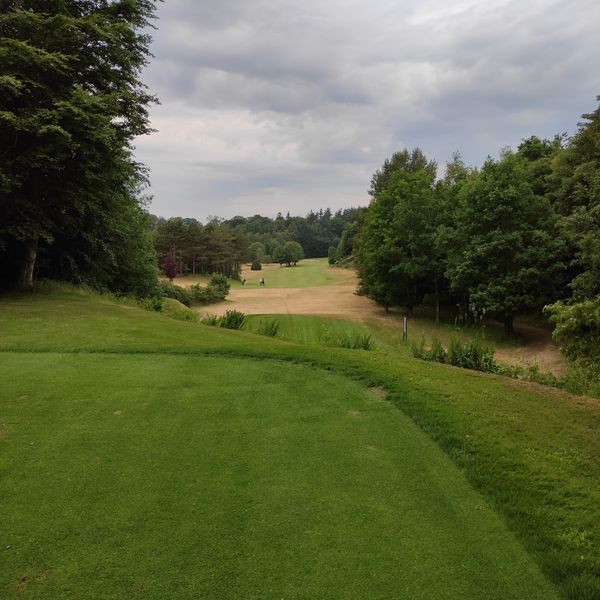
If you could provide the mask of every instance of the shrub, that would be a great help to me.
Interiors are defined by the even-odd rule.
[[[168,282],[159,282],[159,291],[162,297],[172,298],[177,300],[186,306],[190,306],[191,302],[191,298],[189,292],[184,288],[173,284]]]
[[[469,341],[463,342],[453,337],[447,355],[448,363],[454,366],[487,372],[495,372],[497,367],[494,358],[494,349],[477,341]]]
[[[220,319],[219,326],[223,328],[232,329],[241,329],[245,322],[245,313],[235,310],[227,310],[224,315]]]
[[[223,295],[223,299],[229,293],[230,289],[230,284],[227,279],[225,275],[218,273],[213,273],[209,281],[208,286],[220,291]]]
[[[154,297],[145,298],[139,301],[139,305],[143,308],[147,310],[152,310],[158,312],[162,311],[164,306],[164,302],[162,297],[156,296],[152,296]]]
[[[256,332],[261,335],[269,336],[270,337],[274,337],[277,335],[279,327],[279,322],[275,320],[271,320],[260,324]]]
[[[563,345],[561,349],[567,358],[585,363],[588,367],[600,364],[600,296],[593,299],[569,305],[559,302],[545,307],[545,312],[550,315],[550,320],[555,326],[553,337]]]
[[[265,255],[262,262],[265,264],[273,263],[273,259],[272,255]]]
[[[498,371],[498,366],[494,360],[494,348],[486,346],[476,341],[469,341],[463,342],[455,338],[452,339],[449,349],[447,351],[437,339],[433,339],[431,346],[428,350],[425,345],[425,338],[423,337],[418,345],[414,344],[411,346],[413,356],[419,359],[450,364],[454,366],[493,373]]]
[[[215,287],[209,284],[207,287],[203,287],[198,284],[190,286],[189,290],[191,299],[194,303],[203,304],[209,304],[219,302],[224,300],[228,292],[219,287]]]
[[[253,260],[251,264],[251,270],[254,271],[258,271],[262,270],[262,265],[260,261],[256,260]]]
[[[209,314],[207,313],[201,320],[200,322],[204,325],[211,326],[219,326],[220,322],[220,317],[214,314]]]

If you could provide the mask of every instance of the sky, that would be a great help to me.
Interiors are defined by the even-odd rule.
[[[506,146],[517,147],[521,140],[532,135],[551,137],[558,133],[574,133],[582,113],[594,111],[600,91],[600,2],[596,0],[219,0],[167,0],[158,6],[151,61],[141,77],[162,104],[151,107],[150,118],[156,133],[136,140],[136,158],[150,168],[152,214],[198,218],[285,214],[300,215],[321,208],[337,209],[367,205],[371,175],[394,151],[418,146],[442,168],[457,149],[468,165],[477,166]]]

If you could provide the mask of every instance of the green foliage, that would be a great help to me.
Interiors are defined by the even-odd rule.
[[[557,209],[561,216],[559,223],[560,231],[569,245],[572,257],[571,264],[574,276],[571,285],[574,301],[590,299],[600,294],[600,105],[592,113],[583,115],[584,121],[580,124],[578,132],[569,142],[567,148],[556,157],[552,177],[553,188],[551,194],[554,198]]]
[[[42,276],[81,282],[123,293],[148,294],[156,283],[156,268],[141,191],[146,179],[144,169],[133,159],[131,145],[134,138],[149,132],[147,107],[153,100],[137,77],[149,57],[147,27],[154,14],[154,1],[120,2],[118,10],[107,2],[70,2],[9,2],[0,13],[0,58],[2,62],[0,130],[0,148],[10,148],[0,163],[0,279],[24,287],[31,286],[34,269]]]
[[[139,303],[140,306],[145,309],[157,312],[161,312],[164,307],[164,302],[162,297],[156,296],[152,296],[140,300]]]
[[[385,176],[373,176],[378,181],[372,185],[376,193],[365,214],[356,254],[359,275],[363,289],[367,296],[387,309],[394,305],[402,305],[411,309],[420,303],[427,283],[436,280],[436,263],[434,255],[434,237],[437,221],[441,212],[433,186],[434,178],[433,163],[428,163],[420,150],[416,149],[410,154],[405,150],[399,166],[392,168],[396,161],[390,161],[388,166],[384,163]]]
[[[214,219],[203,225],[195,219],[184,219],[180,217],[165,219],[155,218],[154,241],[157,254],[161,257],[171,255],[175,258],[180,273],[209,273],[217,271],[231,278],[238,279],[242,263],[246,260],[247,247],[247,240],[239,233],[235,231],[218,219]]]
[[[211,314],[207,313],[200,321],[203,325],[218,327],[220,322],[220,317],[214,314]]]
[[[262,264],[258,260],[254,260],[251,264],[251,270],[254,271],[258,271],[262,270]]]
[[[519,312],[540,308],[552,297],[563,265],[561,261],[563,246],[555,231],[556,218],[547,199],[533,194],[526,163],[521,157],[506,150],[498,161],[488,159],[479,173],[472,175],[462,188],[459,203],[455,213],[456,228],[453,234],[453,245],[447,273],[454,291],[468,295],[469,302],[488,314],[497,316],[504,321],[506,333],[512,333],[513,316]]]
[[[248,248],[249,255],[253,262],[257,262],[259,263],[264,262],[264,260],[266,253],[265,245],[262,243],[257,241],[250,244]]]
[[[159,291],[162,297],[168,298],[172,298],[179,301],[186,306],[191,306],[192,298],[189,291],[185,288],[175,285],[169,282],[163,282],[165,281],[159,283]]]
[[[595,367],[600,374],[600,296],[592,299],[570,305],[560,302],[547,306],[545,310],[549,313],[551,322],[555,325],[553,336],[561,345],[562,352],[571,360],[580,361],[589,367]]]
[[[374,340],[370,334],[357,332],[327,331],[321,336],[321,343],[328,346],[352,349],[358,349],[370,351],[375,348]]]
[[[429,349],[426,348],[426,342],[423,335],[419,344],[413,344],[411,348],[414,357],[424,360],[448,364],[458,367],[491,373],[497,372],[498,366],[494,359],[494,349],[475,340],[463,341],[453,338],[447,351],[437,339],[433,339]]]
[[[220,327],[228,329],[241,329],[245,322],[245,313],[235,310],[227,310],[224,314],[220,319],[219,324]]]
[[[213,273],[209,281],[209,287],[212,287],[218,290],[226,296],[229,292],[231,287],[229,282],[226,276],[220,273]]]
[[[282,264],[286,264],[286,266],[294,266],[304,257],[304,253],[302,247],[298,242],[292,241],[288,241],[282,246],[276,248],[273,254],[273,260],[281,265]]]
[[[204,287],[199,284],[189,286],[189,292],[192,303],[203,304],[217,303],[224,300],[227,294],[220,288],[209,285]]]
[[[448,363],[454,366],[486,372],[496,372],[496,364],[494,360],[494,349],[477,341],[468,341],[464,342],[453,337],[447,354],[448,358]]]
[[[385,159],[382,168],[376,171],[372,177],[371,186],[369,192],[372,198],[375,198],[381,193],[385,191],[389,186],[398,173],[423,173],[431,184],[435,180],[437,168],[437,163],[429,160],[419,148],[416,148],[411,151],[405,149],[399,152],[395,152],[389,159]]]
[[[279,321],[272,319],[274,320],[263,321],[259,326],[256,331],[256,333],[270,337],[276,337],[279,329]]]

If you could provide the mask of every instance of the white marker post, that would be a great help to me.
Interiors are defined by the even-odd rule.
[[[406,316],[404,317],[403,318],[403,342],[407,342],[408,336],[408,320]]]

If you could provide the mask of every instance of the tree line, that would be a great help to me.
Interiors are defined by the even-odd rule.
[[[0,286],[24,289],[32,285],[34,275],[86,283],[122,292],[150,293],[157,275],[148,216],[144,209],[143,189],[147,172],[132,156],[132,139],[150,132],[147,108],[155,100],[138,78],[150,56],[148,35],[155,13],[154,0],[4,0],[0,14]]]
[[[228,220],[212,218],[205,225],[196,219],[177,217],[167,218],[152,216],[155,249],[161,265],[167,257],[174,257],[179,274],[192,273],[221,273],[233,278],[238,278],[242,264],[251,261],[292,265],[305,257],[309,258],[326,256],[330,246],[339,244],[345,229],[354,219],[358,209],[340,210],[334,213],[328,208],[320,211],[311,211],[304,217],[279,214],[274,218],[257,215],[250,217],[237,216]]]
[[[435,300],[438,320],[440,303],[458,305],[461,316],[485,315],[502,320],[507,333],[512,333],[514,315],[540,310],[544,306],[561,301],[573,304],[597,299],[600,292],[600,107],[593,112],[584,116],[576,134],[569,139],[562,135],[551,139],[527,138],[513,151],[504,148],[496,159],[488,157],[480,168],[467,167],[457,153],[447,164],[442,178],[437,178],[438,166],[419,149],[396,151],[373,175],[369,192],[372,199],[363,216],[355,242],[354,253],[363,292],[383,307],[404,306],[410,311],[429,295]],[[554,304],[555,320],[562,307]]]

